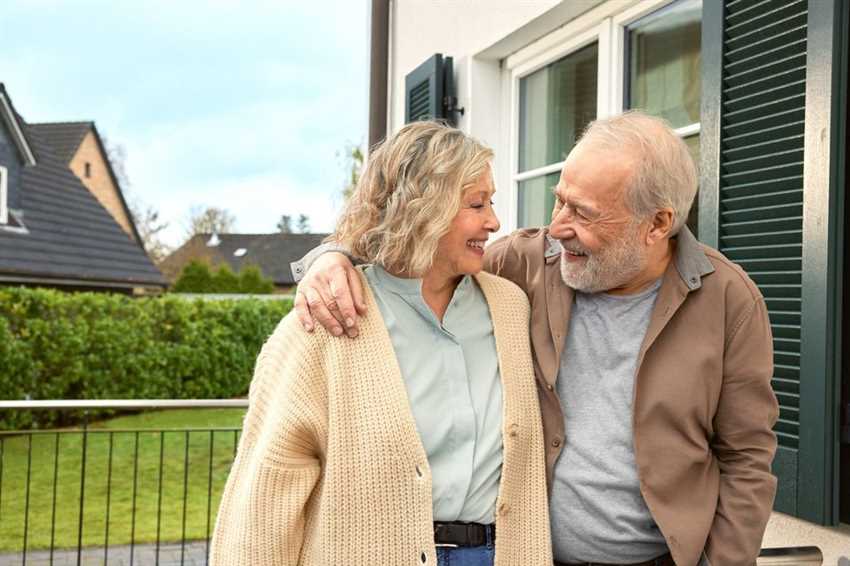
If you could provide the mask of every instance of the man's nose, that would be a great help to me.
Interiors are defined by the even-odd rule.
[[[571,215],[568,212],[567,207],[563,207],[555,214],[550,225],[549,232],[551,236],[557,239],[569,239],[575,236],[575,232],[572,223]]]

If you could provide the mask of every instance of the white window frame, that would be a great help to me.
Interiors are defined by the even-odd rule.
[[[0,166],[0,225],[4,225],[8,224],[9,211],[8,208],[8,170],[5,166]]]
[[[507,57],[503,65],[505,80],[508,84],[510,116],[508,123],[510,166],[500,184],[509,188],[510,207],[502,229],[515,230],[518,223],[519,182],[536,178],[559,171],[563,168],[564,160],[519,173],[519,85],[521,80],[549,64],[559,60],[595,42],[598,46],[597,107],[597,118],[603,118],[624,112],[624,94],[627,66],[625,59],[625,40],[628,26],[644,17],[673,3],[678,0],[609,0],[566,24],[560,28]],[[683,138],[700,132],[699,122],[676,129],[676,133]]]

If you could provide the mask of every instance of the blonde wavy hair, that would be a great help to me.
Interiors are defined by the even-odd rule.
[[[449,230],[453,220],[460,208],[463,191],[472,185],[484,174],[489,174],[489,164],[493,155],[491,150],[459,130],[434,121],[422,121],[410,124],[374,148],[356,187],[346,204],[334,232],[327,240],[340,243],[351,250],[352,254],[370,263],[377,264],[394,273],[420,278],[432,265],[439,241]]]

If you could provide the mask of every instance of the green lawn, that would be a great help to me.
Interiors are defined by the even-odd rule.
[[[87,437],[83,534],[83,546],[103,546],[107,536],[109,545],[129,544],[131,540],[136,434],[119,429],[171,429],[167,432],[139,432],[138,437],[138,464],[136,486],[135,542],[154,542],[157,537],[157,510],[160,503],[160,540],[177,541],[182,539],[184,508],[184,473],[188,473],[185,508],[186,540],[206,538],[208,521],[211,530],[235,449],[235,432],[215,432],[211,453],[211,432],[205,431],[185,433],[185,428],[239,428],[245,409],[199,409],[158,411],[116,418],[92,424]],[[26,488],[28,437],[19,436],[4,439],[0,493],[0,551],[20,551],[23,546]],[[81,484],[82,434],[60,434],[56,485],[54,543],[57,548],[76,547],[79,527],[79,499]],[[32,435],[32,454],[28,520],[29,524],[28,549],[50,548],[54,497],[55,434]],[[111,489],[107,490],[110,434],[112,430],[112,460]],[[188,437],[188,469],[183,465]],[[109,520],[107,525],[107,491],[111,494],[108,503]],[[162,472],[160,477],[161,445],[162,449]],[[210,463],[212,459],[212,477],[210,482]]]

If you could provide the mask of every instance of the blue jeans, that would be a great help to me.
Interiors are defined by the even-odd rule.
[[[485,545],[473,547],[436,547],[438,566],[493,566],[495,550],[494,542],[488,535],[488,539]]]

